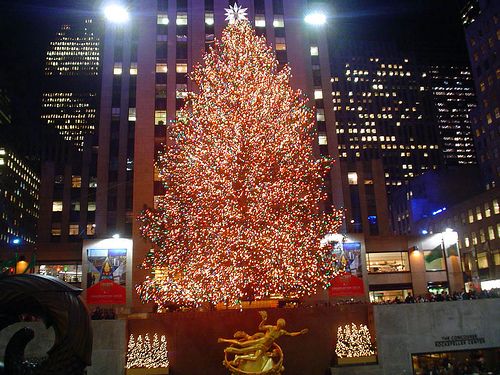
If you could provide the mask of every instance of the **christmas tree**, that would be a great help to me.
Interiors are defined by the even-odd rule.
[[[169,366],[166,338],[163,334],[161,337],[161,343],[158,339],[158,335],[155,333],[153,337],[153,343],[150,342],[149,334],[144,335],[144,341],[141,335],[139,335],[137,341],[134,340],[134,336],[131,334],[129,339],[127,353],[126,364],[126,368],[165,368]]]
[[[342,358],[363,357],[375,355],[371,341],[371,336],[367,326],[362,324],[360,324],[358,328],[355,323],[351,323],[351,326],[347,325],[344,327],[338,327],[337,336],[337,343],[335,351],[338,357]]]
[[[161,307],[171,303],[195,306],[201,303],[231,302],[245,298],[259,299],[275,295],[294,297],[313,294],[327,282],[332,266],[329,250],[320,246],[320,240],[328,233],[335,233],[340,225],[340,213],[334,210],[330,215],[321,211],[320,204],[326,198],[321,186],[331,164],[329,159],[316,160],[313,156],[314,128],[313,111],[306,106],[307,98],[290,87],[290,69],[286,66],[280,70],[273,49],[266,44],[265,38],[256,36],[248,21],[239,19],[240,14],[223,31],[222,36],[191,75],[199,92],[189,94],[184,108],[169,130],[170,141],[156,163],[167,192],[157,202],[157,207],[145,210],[140,218],[142,235],[155,245],[142,264],[153,272],[137,289],[143,301],[153,301]]]

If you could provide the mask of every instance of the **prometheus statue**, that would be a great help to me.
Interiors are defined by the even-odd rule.
[[[284,329],[286,324],[285,320],[281,318],[277,320],[276,325],[266,325],[267,315],[267,311],[258,311],[262,319],[258,327],[260,332],[253,335],[249,335],[245,332],[239,331],[234,334],[234,339],[227,339],[219,338],[218,343],[227,343],[232,344],[224,350],[225,356],[223,363],[232,373],[237,375],[244,374],[255,374],[264,375],[280,374],[284,371],[283,362],[284,357],[281,348],[274,342],[280,337],[284,335],[289,336],[296,336],[307,333],[309,329],[304,329],[299,332],[289,332]]]

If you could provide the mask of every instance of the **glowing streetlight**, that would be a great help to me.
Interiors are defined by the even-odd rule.
[[[107,20],[113,23],[119,24],[124,23],[128,21],[130,17],[128,10],[125,6],[118,4],[110,4],[104,7],[104,14]]]
[[[327,19],[326,14],[322,12],[318,11],[314,11],[309,13],[305,16],[304,21],[308,24],[316,26],[320,26],[325,24]]]

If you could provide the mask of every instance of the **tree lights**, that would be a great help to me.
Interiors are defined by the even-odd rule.
[[[153,337],[153,341],[152,345],[148,334],[145,333],[144,340],[140,334],[135,342],[133,334],[131,334],[128,343],[126,363],[126,369],[141,368],[168,368],[169,365],[166,338],[163,334],[159,341],[158,335],[155,333]]]
[[[194,306],[204,303],[233,302],[242,298],[259,299],[275,295],[294,297],[312,294],[330,278],[332,258],[329,249],[320,247],[320,240],[328,233],[335,233],[340,225],[340,212],[334,210],[332,214],[321,213],[319,205],[326,197],[321,185],[332,161],[327,159],[315,160],[313,156],[313,112],[306,106],[307,98],[290,87],[290,69],[286,66],[280,71],[272,48],[266,45],[265,38],[256,36],[248,21],[237,20],[227,26],[222,36],[191,75],[200,92],[188,94],[186,105],[170,129],[170,138],[157,164],[167,192],[158,201],[156,209],[146,209],[140,217],[142,235],[156,245],[148,254],[143,264],[152,274],[136,288],[142,300],[155,302],[161,307],[171,303]]]
[[[335,352],[339,358],[346,358],[369,357],[375,354],[371,341],[371,336],[367,326],[362,324],[358,326],[352,322],[351,325],[346,325],[343,327],[338,327],[337,336],[337,342]]]

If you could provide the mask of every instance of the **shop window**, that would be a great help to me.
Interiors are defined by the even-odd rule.
[[[61,212],[63,209],[63,202],[61,201],[53,201],[53,205],[52,210],[54,212]]]
[[[485,269],[489,267],[488,264],[487,253],[478,253],[477,256],[478,268],[481,269]]]
[[[81,176],[73,175],[72,178],[72,188],[80,188],[81,186]]]
[[[366,260],[368,272],[373,273],[407,272],[411,270],[409,268],[408,253],[406,252],[386,252],[382,253],[366,253]]]
[[[74,264],[68,265],[61,264],[55,265],[49,265],[43,264],[35,267],[35,272],[41,275],[46,275],[55,277],[69,283],[82,283],[82,266]]]
[[[399,290],[393,290],[373,291],[369,292],[370,303],[380,303],[395,302],[399,301],[403,302],[408,295],[412,294],[412,289],[401,289]]]

